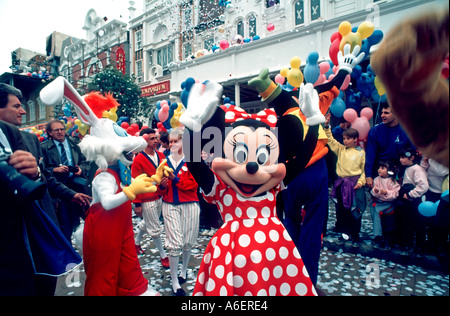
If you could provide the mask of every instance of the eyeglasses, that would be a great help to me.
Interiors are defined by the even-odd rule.
[[[59,129],[53,129],[52,132],[63,132],[66,130],[63,128]]]

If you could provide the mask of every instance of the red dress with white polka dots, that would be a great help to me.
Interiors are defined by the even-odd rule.
[[[300,255],[288,233],[276,215],[276,196],[279,191],[279,187],[266,192],[262,197],[244,198],[216,177],[216,182],[211,193],[204,198],[210,203],[216,204],[225,222],[212,239],[206,249],[200,268],[194,290],[194,295],[223,296],[294,296],[317,295]]]

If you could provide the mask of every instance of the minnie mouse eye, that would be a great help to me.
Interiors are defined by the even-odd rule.
[[[237,143],[235,148],[234,151],[234,158],[236,162],[240,164],[244,164],[247,160],[248,154],[248,148],[246,144],[244,143]]]
[[[270,148],[266,146],[260,146],[262,147],[258,148],[256,156],[257,160],[257,163],[260,165],[264,165],[268,162],[270,155]]]

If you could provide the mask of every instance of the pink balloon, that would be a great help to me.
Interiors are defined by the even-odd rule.
[[[285,77],[284,77],[280,74],[278,74],[275,78],[275,82],[281,85],[283,85],[285,81]]]
[[[330,69],[330,64],[327,62],[321,62],[319,65],[321,75],[322,74],[323,74],[327,73]]]
[[[344,111],[343,116],[346,121],[352,123],[358,118],[357,112],[353,109],[348,109]]]
[[[351,76],[349,75],[348,74],[342,85],[340,89],[341,90],[343,91],[347,89],[351,81]]]
[[[168,111],[159,111],[158,116],[159,120],[164,123],[167,120],[169,115]]]
[[[271,23],[267,25],[267,30],[270,32],[274,31],[275,27],[274,24]]]
[[[161,111],[159,112],[169,112],[170,108],[168,104],[167,103],[163,105],[161,105]]]
[[[373,116],[373,110],[371,108],[367,107],[366,107],[361,110],[361,117],[363,117],[367,119],[368,120],[370,120]]]
[[[365,117],[359,117],[361,118],[357,118],[352,124],[351,127],[355,129],[359,132],[359,140],[365,140],[368,136],[368,134],[370,129],[370,125],[368,121]]]
[[[220,43],[220,48],[223,50],[227,49],[227,47],[228,49],[230,45],[228,41],[224,40],[223,39]]]

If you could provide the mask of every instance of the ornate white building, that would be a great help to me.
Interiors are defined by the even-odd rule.
[[[267,67],[274,76],[284,67],[288,67],[292,57],[296,56],[300,57],[304,66],[309,52],[318,51],[321,60],[329,59],[330,38],[342,21],[348,21],[357,26],[367,20],[373,21],[376,28],[386,33],[403,18],[430,7],[430,4],[441,4],[442,1],[420,0],[231,0],[226,2],[221,0],[144,0],[144,13],[130,20],[129,27],[130,31],[131,71],[136,76],[145,96],[150,98],[151,103],[164,99],[175,99],[181,91],[181,83],[189,77],[202,81],[209,80],[221,83],[225,88],[224,93],[239,105],[252,111],[261,106],[257,92],[247,86],[248,80],[256,76],[262,68]],[[218,48],[224,39],[231,46],[224,50]]]
[[[65,77],[77,88],[84,88],[92,79],[96,73],[107,67],[113,67],[119,69],[125,74],[130,75],[130,65],[129,56],[130,52],[129,43],[129,36],[126,23],[115,19],[110,21],[106,18],[99,17],[93,8],[86,15],[85,22],[83,28],[86,32],[86,39],[77,39],[72,37],[63,42],[62,48],[61,61],[59,71],[61,75]]]

